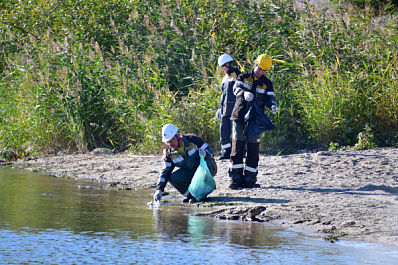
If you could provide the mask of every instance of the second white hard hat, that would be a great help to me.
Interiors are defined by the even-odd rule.
[[[225,63],[230,62],[234,60],[231,56],[227,54],[225,54],[221,55],[218,59],[218,63],[219,67],[220,67],[225,64]]]

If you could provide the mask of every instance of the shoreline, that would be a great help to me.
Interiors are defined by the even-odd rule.
[[[282,156],[260,155],[258,181],[261,188],[232,190],[228,188],[229,182],[228,172],[229,161],[215,159],[219,170],[215,177],[217,189],[210,194],[206,203],[213,207],[207,215],[214,218],[249,221],[266,221],[285,228],[324,235],[330,242],[340,239],[366,242],[379,244],[398,250],[398,166],[398,148],[382,148],[368,150],[321,151],[314,153],[305,153]],[[122,189],[154,189],[161,169],[163,165],[161,156],[143,156],[126,153],[112,154],[95,151],[88,154],[46,156],[14,161],[9,167],[47,174],[55,177],[88,180],[107,184],[111,187]],[[178,199],[183,197],[168,183],[165,190],[174,198]]]

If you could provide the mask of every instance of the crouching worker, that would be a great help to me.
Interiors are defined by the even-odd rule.
[[[168,182],[180,192],[185,198],[181,201],[184,203],[194,203],[198,201],[189,193],[188,188],[195,173],[200,163],[200,153],[202,154],[213,177],[214,177],[217,172],[217,166],[213,155],[212,148],[198,136],[194,134],[185,134],[185,135],[178,133],[178,128],[172,124],[165,124],[162,129],[162,141],[170,147],[164,151],[164,165],[160,174],[159,179],[154,196],[154,201],[160,201],[165,187]],[[178,169],[174,170],[177,166]]]

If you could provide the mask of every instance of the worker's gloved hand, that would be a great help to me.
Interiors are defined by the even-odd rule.
[[[278,112],[278,107],[276,105],[272,105],[271,107],[271,111],[273,114],[277,114]]]
[[[155,201],[160,201],[162,197],[162,191],[160,190],[156,190],[156,191],[153,196],[154,201],[157,202]]]
[[[205,158],[207,154],[205,150],[203,149],[199,149],[199,154],[202,154],[203,156],[203,158]]]
[[[216,114],[217,119],[221,121],[221,117],[222,119],[221,114],[221,109],[218,109],[217,113]]]
[[[254,95],[250,92],[246,91],[244,93],[244,99],[249,102],[253,100],[254,99]]]

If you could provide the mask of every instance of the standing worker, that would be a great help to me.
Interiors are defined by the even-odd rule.
[[[274,115],[278,113],[277,103],[274,94],[273,82],[263,75],[272,68],[272,60],[267,54],[262,54],[256,59],[253,70],[243,73],[238,76],[233,89],[236,96],[236,102],[231,116],[232,124],[233,137],[229,171],[230,183],[229,188],[233,189],[244,188],[253,188],[258,187],[257,180],[259,156],[259,149],[261,137],[261,133],[251,136],[245,135],[245,115],[247,111],[247,103],[254,100],[263,112],[266,105]],[[245,146],[247,144],[247,149],[245,163],[245,167],[243,163]]]
[[[221,86],[222,90],[220,104],[219,108],[216,114],[217,119],[220,120],[220,133],[221,151],[221,155],[219,159],[230,159],[231,149],[231,140],[232,124],[230,119],[231,115],[233,109],[235,104],[236,98],[233,92],[233,87],[235,83],[237,76],[241,73],[240,70],[232,65],[233,58],[227,54],[222,54],[218,59],[218,65],[226,75],[223,77]]]
[[[181,201],[184,203],[188,202],[193,203],[197,202],[195,198],[189,193],[188,188],[195,173],[200,163],[200,154],[202,154],[213,177],[214,177],[217,172],[217,166],[213,156],[212,148],[198,136],[194,134],[187,134],[185,135],[178,133],[178,128],[172,124],[165,124],[162,129],[162,141],[170,147],[164,151],[164,166],[160,174],[159,179],[154,196],[154,201],[160,201],[166,185],[169,181],[185,198]],[[173,172],[175,167],[180,168]]]

